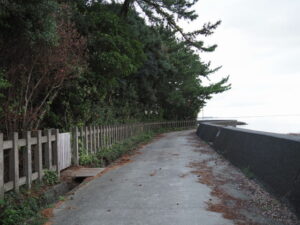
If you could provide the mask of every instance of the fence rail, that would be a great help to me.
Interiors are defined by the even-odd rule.
[[[58,129],[39,130],[34,132],[28,131],[21,134],[15,132],[4,140],[4,136],[0,132],[0,199],[2,199],[5,192],[12,190],[18,192],[20,186],[25,185],[30,189],[33,181],[37,180],[41,181],[45,170],[49,170],[56,171],[59,177],[61,170],[69,166],[71,156],[73,165],[79,165],[79,147],[83,148],[90,154],[94,154],[104,148],[109,148],[115,144],[146,131],[153,131],[164,128],[180,128],[184,129],[196,127],[196,120],[188,121],[175,121],[114,125],[90,126],[86,127],[74,128],[71,133],[60,134]],[[69,144],[72,139],[72,146]]]
[[[33,181],[37,179],[42,180],[44,170],[55,170],[59,174],[60,171],[58,165],[59,165],[58,152],[59,149],[57,143],[59,131],[57,130],[47,130],[43,131],[39,130],[35,132],[28,131],[23,133],[19,138],[19,133],[15,132],[10,136],[9,140],[4,140],[2,132],[0,135],[0,173],[1,171],[0,180],[0,198],[2,198],[5,192],[12,190],[18,192],[20,186],[26,184],[29,189]]]

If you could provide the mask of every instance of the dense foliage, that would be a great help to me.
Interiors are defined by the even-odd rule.
[[[202,83],[202,78],[207,77],[216,70],[210,68],[210,64],[202,62],[198,52],[213,51],[216,46],[205,47],[198,35],[210,35],[220,22],[205,25],[199,30],[187,34],[176,24],[177,19],[194,20],[198,15],[190,8],[198,1],[169,1],[135,0],[115,1],[59,0],[31,0],[25,1],[11,0],[0,2],[0,108],[1,130],[9,132],[14,130],[35,129],[42,127],[55,127],[67,129],[71,126],[95,123],[99,124],[121,122],[157,120],[188,119],[196,118],[198,111],[213,94],[222,92],[230,88],[226,78],[218,82],[205,87]]]

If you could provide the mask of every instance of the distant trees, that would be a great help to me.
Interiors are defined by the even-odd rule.
[[[209,35],[219,23],[206,25],[196,32],[186,34],[175,22],[177,17],[192,20],[198,16],[190,9],[196,1],[158,1],[146,0],[124,1],[120,4],[103,1],[67,0],[29,0],[25,2],[13,0],[0,5],[0,109],[1,129],[8,131],[27,129],[35,129],[41,126],[67,128],[71,126],[93,123],[105,123],[133,121],[180,119],[191,119],[196,117],[199,110],[213,94],[228,90],[227,78],[209,86],[202,86],[201,77],[206,77],[216,71],[206,63],[202,62],[195,50],[213,51],[215,46],[207,48],[198,40],[197,35]],[[153,25],[147,25],[144,20],[134,9],[133,5],[141,8]]]

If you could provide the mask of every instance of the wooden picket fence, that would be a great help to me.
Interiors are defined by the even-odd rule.
[[[59,133],[59,129],[53,129],[33,131],[28,131],[21,134],[16,132],[4,139],[4,135],[0,132],[0,199],[2,199],[5,192],[12,190],[19,192],[20,186],[25,185],[31,189],[32,182],[36,180],[41,181],[44,175],[44,170],[49,170],[56,171],[59,177],[61,170],[66,168],[71,165],[71,156],[74,165],[79,165],[79,147],[84,148],[88,153],[92,154],[97,152],[104,148],[108,148],[129,138],[147,131],[154,131],[163,128],[183,128],[181,129],[195,128],[196,124],[195,120],[189,121],[171,121],[165,122],[143,123],[81,127],[82,128],[76,128],[70,133]],[[72,138],[72,147],[71,141]]]
[[[75,127],[72,133],[73,145],[72,149],[73,151],[72,156],[72,160],[74,165],[79,165],[79,153],[80,147],[88,153],[93,154],[99,151],[104,148],[109,148],[113,145],[141,133],[145,131],[152,131],[160,129],[172,129],[180,128],[185,129],[192,128],[196,127],[196,120],[190,120],[188,121],[172,121],[164,122],[144,123],[117,125],[92,126],[80,127],[81,128]]]

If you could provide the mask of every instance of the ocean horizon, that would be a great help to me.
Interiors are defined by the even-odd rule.
[[[237,120],[243,122],[244,122],[248,125],[243,125],[238,127],[242,128],[260,131],[261,131],[284,134],[296,133],[300,133],[300,115],[297,115],[293,116],[280,116],[258,117],[205,117],[204,118],[200,117],[197,119],[202,120],[202,119],[209,120],[207,119],[216,120],[220,120],[224,119]]]

